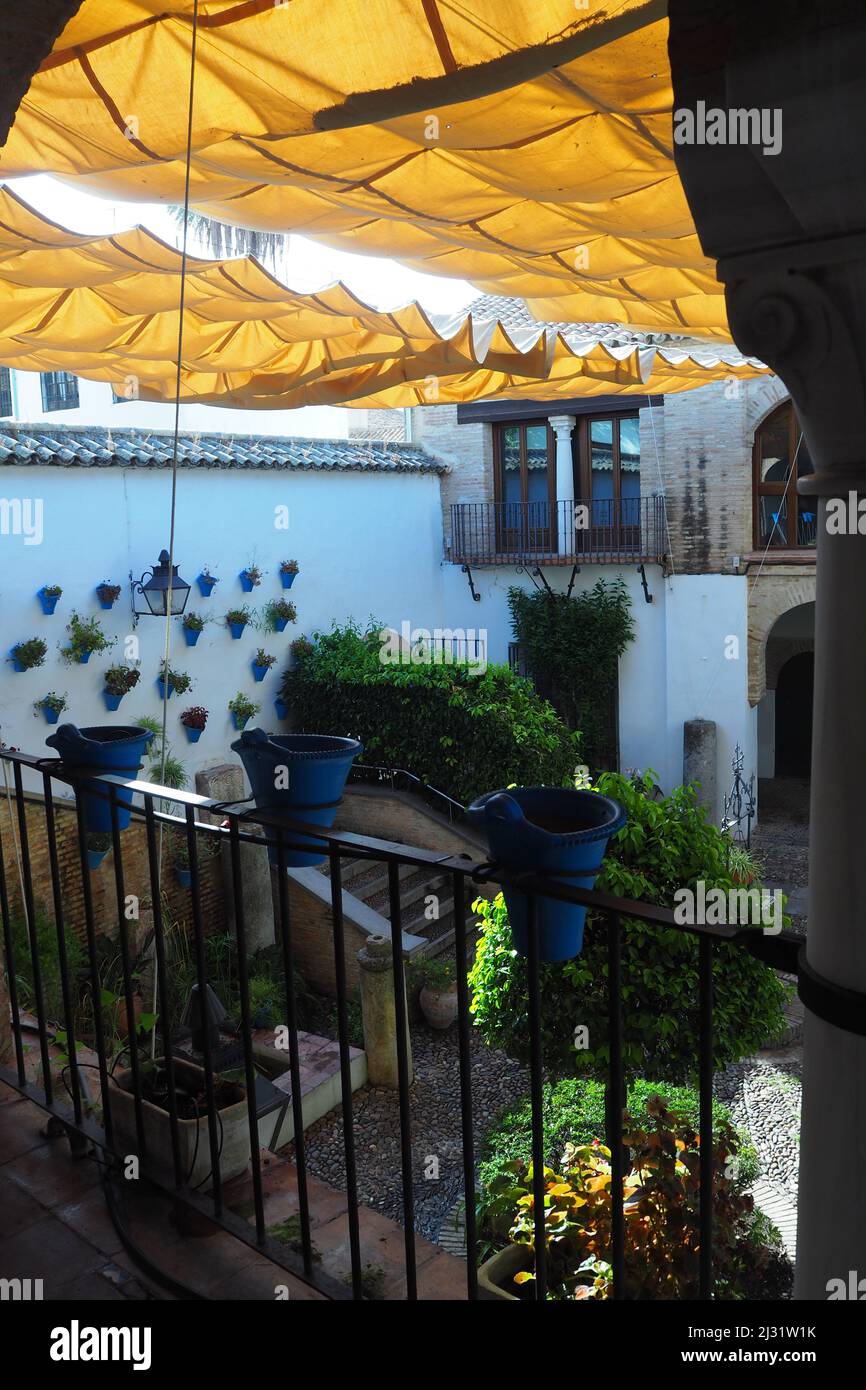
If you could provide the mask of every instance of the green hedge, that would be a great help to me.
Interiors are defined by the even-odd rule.
[[[352,625],[315,636],[315,645],[297,644],[295,668],[285,674],[281,691],[296,730],[359,737],[364,745],[363,763],[404,768],[465,804],[484,792],[508,785],[572,785],[575,767],[583,761],[580,735],[569,730],[550,705],[536,694],[530,683],[503,666],[490,666],[481,674],[457,665],[388,665],[380,661],[380,624],[363,633]]]

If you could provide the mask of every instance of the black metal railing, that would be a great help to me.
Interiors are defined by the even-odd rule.
[[[531,562],[538,563],[601,563],[662,562],[667,551],[664,500],[660,495],[604,499],[577,499],[573,502],[457,503],[451,506],[451,557],[452,562],[485,565]]]
[[[245,802],[228,804],[143,782],[87,777],[55,761],[0,748],[12,808],[16,866],[27,930],[24,962],[16,959],[9,883],[0,842],[0,898],[14,1046],[14,1067],[0,1069],[0,1077],[62,1123],[73,1143],[93,1142],[112,1164],[123,1156],[117,1125],[119,1094],[102,1018],[96,913],[89,869],[84,796],[76,796],[76,884],[80,882],[92,1009],[91,1042],[100,1083],[101,1123],[94,1120],[76,1060],[76,1019],[69,965],[70,924],[58,856],[58,812],[69,814],[70,802],[55,799],[55,784],[105,798],[111,810],[116,905],[102,922],[118,935],[125,1016],[126,1083],[143,1176],[332,1299],[364,1296],[342,891],[343,862],[347,858],[386,866],[390,912],[397,1049],[400,1157],[407,1299],[417,1296],[412,1135],[400,891],[401,866],[435,867],[451,877],[458,1004],[457,1037],[467,1246],[466,1289],[469,1300],[477,1298],[474,1127],[467,960],[466,884],[518,884],[527,895],[530,946],[527,962],[536,1263],[535,1298],[546,1297],[544,1220],[543,1003],[534,920],[538,896],[587,905],[607,920],[609,1029],[608,1122],[613,1182],[611,1267],[615,1299],[625,1292],[624,1162],[621,1099],[624,1094],[621,937],[623,919],[690,933],[699,941],[699,989],[695,1007],[699,1023],[700,1158],[700,1295],[708,1299],[712,1289],[712,1207],[713,951],[721,941],[731,941],[779,969],[795,971],[800,938],[726,926],[677,925],[670,910],[496,866],[345,832],[323,831]],[[322,1272],[315,1260],[301,1089],[298,1012],[287,855],[294,848],[310,851],[302,832],[314,834],[329,862],[331,935],[336,1002],[351,1287]],[[266,1226],[259,1139],[260,1106],[253,1048],[242,844],[269,845],[276,859],[275,932],[283,967],[300,1233],[299,1252],[270,1239]],[[227,847],[231,868],[240,1016],[238,1031],[249,1135],[254,1219],[252,1225],[226,1207],[222,1170],[223,1136],[217,1096],[221,1043],[209,1025],[207,1005],[209,982],[202,894],[202,850],[208,840]],[[159,1165],[148,1147],[143,1078],[149,1063],[135,1023],[123,836],[118,824],[118,788],[131,787],[139,799],[132,816],[144,827],[148,879],[153,908],[153,953],[158,1003],[150,1051],[161,1060],[172,1155],[168,1169]],[[197,1115],[197,1128],[206,1119],[205,1147],[211,1167],[195,1186],[181,1151],[179,1105],[190,1040],[177,1018],[161,892],[160,838],[165,829],[185,839],[189,868],[190,929],[199,1007],[196,1055],[200,1055],[206,1113]],[[51,902],[62,996],[62,1019],[47,1017],[36,928],[37,905],[31,848],[35,830],[47,845]],[[42,1071],[30,1073],[18,981],[22,965],[29,965]],[[63,1031],[62,1087],[55,1086],[51,1067],[59,1021]]]

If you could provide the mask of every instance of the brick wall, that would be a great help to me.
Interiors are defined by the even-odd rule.
[[[79,865],[76,817],[72,809],[55,800],[60,889],[66,926],[83,938],[85,926],[81,869]],[[43,801],[37,796],[25,797],[27,831],[35,907],[53,913],[53,899]],[[136,819],[121,836],[125,895],[135,895],[145,903],[151,899],[145,826]],[[96,933],[111,935],[117,932],[118,920],[113,852],[109,854],[90,875]],[[19,826],[15,795],[8,802],[4,794],[0,800],[0,837],[11,911],[18,916],[22,912],[21,891],[15,844]],[[222,877],[218,859],[201,862],[201,893],[204,926],[207,933],[226,930]],[[191,923],[190,894],[177,883],[165,853],[164,858],[164,894],[172,919]]]
[[[420,406],[412,410],[412,441],[449,468],[449,472],[440,478],[444,534],[447,542],[451,534],[451,504],[461,502],[492,502],[494,498],[493,463],[493,432],[490,423],[457,424],[457,404]]]

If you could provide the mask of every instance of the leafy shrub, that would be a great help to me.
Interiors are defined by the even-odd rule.
[[[43,639],[34,637],[18,643],[11,650],[9,660],[17,662],[23,670],[29,670],[40,666],[44,663],[47,652],[47,644]]]
[[[621,578],[610,581],[600,579],[590,590],[571,596],[511,588],[508,594],[514,636],[520,645],[521,657],[539,693],[548,699],[570,728],[582,730],[586,761],[592,764],[610,750],[605,747],[609,703],[616,686],[619,660],[635,633],[629,595]]]
[[[611,841],[595,887],[614,894],[673,908],[675,891],[704,879],[708,888],[736,886],[726,861],[727,838],[707,820],[692,788],[679,788],[660,801],[653,800],[653,774],[632,780],[617,773],[604,773],[597,786],[622,804],[629,820]],[[698,1063],[698,941],[691,933],[623,918],[622,923],[622,1008],[624,1063],[628,1076],[649,1076],[678,1083],[686,1080]],[[588,914],[582,954],[565,963],[541,965],[543,1050],[546,1067],[561,1075],[583,1070],[604,1074],[608,1059],[607,924],[604,917]],[[782,1007],[788,992],[775,973],[740,946],[720,940],[713,949],[714,1013],[714,1063],[717,1070],[752,1052],[784,1028]],[[492,902],[480,898],[473,907],[482,915],[482,935],[470,977],[473,1013],[487,1043],[524,1062],[528,1057],[527,962],[513,951],[505,904],[501,893]],[[576,1049],[575,1030],[581,1024],[588,1030],[589,1048]]]
[[[545,1161],[550,1164],[557,1163],[568,1142],[581,1147],[605,1136],[605,1085],[600,1081],[589,1078],[563,1078],[557,1082],[545,1084],[543,1092],[543,1118],[545,1138]],[[531,1103],[528,1096],[501,1112],[482,1142],[478,1170],[478,1226],[482,1239],[495,1242],[496,1225],[487,1191],[496,1189],[498,1179],[511,1163],[531,1153],[532,1137]],[[645,1129],[653,1129],[658,1113],[649,1103],[654,1097],[661,1097],[669,1109],[677,1112],[690,1125],[697,1128],[699,1120],[699,1094],[693,1088],[637,1080],[629,1087],[627,1101],[629,1114]],[[757,1155],[750,1139],[740,1136],[736,1178],[743,1184],[750,1185],[759,1172]],[[721,1102],[713,1100],[713,1131],[719,1135],[730,1122],[730,1113]]]
[[[513,783],[562,785],[570,781],[581,758],[580,736],[568,730],[549,704],[537,696],[530,683],[501,666],[490,666],[484,673],[474,673],[463,666],[383,664],[379,658],[381,643],[379,625],[364,633],[351,624],[326,634],[317,633],[315,646],[299,640],[291,645],[296,665],[284,675],[281,694],[294,715],[295,726],[309,732],[360,737],[366,749],[360,761],[404,768],[465,803],[482,793]]]
[[[79,660],[82,655],[104,652],[115,645],[115,639],[107,637],[98,619],[94,617],[84,619],[74,610],[67,625],[67,631],[70,635],[68,645],[60,649],[65,661],[72,663]]]
[[[35,923],[35,932],[45,1017],[50,1023],[65,1024],[58,943],[55,922],[46,912],[37,911]],[[15,973],[20,1005],[35,1012],[36,1000],[28,929],[24,919],[15,917],[10,923]],[[87,976],[87,955],[84,945],[68,927],[63,933],[68,967],[72,1010],[77,1011],[79,993]]]
[[[632,1299],[689,1299],[699,1297],[700,1203],[700,1155],[698,1135],[692,1126],[657,1099],[647,1103],[653,1125],[644,1129],[626,1116],[626,1138],[632,1165],[625,1175],[625,1295]],[[610,1298],[613,1278],[609,1261],[613,1202],[610,1150],[598,1143],[584,1146],[567,1145],[558,1172],[545,1167],[545,1231],[550,1299]],[[737,1136],[729,1126],[714,1138],[713,1263],[715,1298],[745,1299],[781,1297],[790,1290],[793,1274],[777,1233],[764,1218],[757,1218],[752,1199],[728,1173],[729,1160],[737,1153]],[[502,1199],[513,1208],[510,1240],[527,1247],[530,1263],[534,1260],[534,1206],[531,1165],[519,1162],[502,1179]],[[523,1287],[535,1277],[530,1269],[517,1274],[514,1283]]]

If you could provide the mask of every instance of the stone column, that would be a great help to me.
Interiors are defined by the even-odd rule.
[[[683,755],[683,785],[697,784],[697,803],[704,807],[711,821],[717,821],[717,727],[715,722],[702,719],[684,721]]]
[[[558,554],[563,555],[574,555],[574,540],[573,511],[575,497],[572,449],[572,434],[577,418],[569,415],[549,416],[549,423],[554,432],[556,441],[555,458],[555,477],[556,516],[558,543]]]
[[[266,848],[243,842],[240,846],[240,864],[243,889],[245,935],[248,952],[254,952],[274,944],[275,930],[269,859]],[[197,772],[195,776],[196,790],[200,795],[227,803],[243,800],[246,794],[243,769],[239,764],[225,764]],[[223,846],[221,863],[228,931],[235,932],[234,894],[231,856],[228,846]]]
[[[818,499],[815,677],[810,829],[809,966],[827,980],[850,991],[866,992],[866,879],[862,870],[866,837],[866,237],[866,151],[862,139],[866,110],[862,63],[866,16],[861,8],[792,7],[770,0],[759,10],[741,0],[671,0],[668,11],[675,109],[754,108],[781,123],[781,145],[769,153],[756,144],[674,145],[676,161],[704,252],[717,260],[718,278],[725,284],[728,318],[736,345],[776,370],[791,393],[816,470],[799,484],[799,492]],[[833,1281],[866,1274],[866,1037],[836,1026],[806,1009],[799,1181],[796,1297],[826,1301]],[[836,501],[846,504],[853,493],[854,515],[838,533],[827,524]]]
[[[392,946],[390,939],[384,936],[372,935],[358,954],[359,973],[364,1039],[368,1068],[368,1079],[371,1085],[397,1090],[399,1084],[397,1054],[397,1039]],[[411,1049],[409,1037],[407,1008],[406,1040],[408,1056],[408,1078],[411,1085],[413,1077]]]

